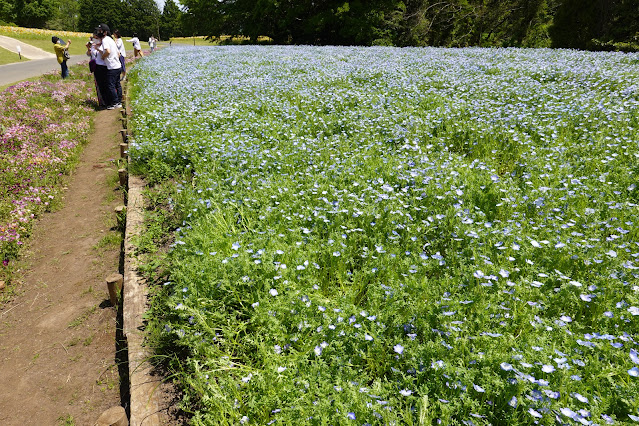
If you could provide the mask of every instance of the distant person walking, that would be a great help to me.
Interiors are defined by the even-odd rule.
[[[156,40],[154,36],[152,34],[149,39],[149,45],[151,53],[153,53],[155,49],[156,45]]]
[[[72,40],[68,40],[66,44],[63,45],[61,40],[57,37],[53,35],[52,40],[54,45],[54,49],[58,62],[61,66],[61,73],[62,79],[68,78],[69,73],[66,61],[69,57],[68,50],[67,50],[70,46]]]
[[[119,57],[121,65],[121,74],[120,81],[124,80],[126,77],[126,69],[125,64],[126,52],[122,38],[119,30],[115,30],[113,33],[113,38],[115,42],[119,52],[120,57]]]
[[[140,41],[137,35],[137,34],[134,33],[132,39],[127,40],[127,41],[132,43],[133,45],[134,53],[134,57],[144,57],[141,47]]]

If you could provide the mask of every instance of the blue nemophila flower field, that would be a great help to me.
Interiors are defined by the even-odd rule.
[[[176,192],[168,203],[182,221],[166,261],[170,278],[155,295],[151,327],[162,334],[162,350],[172,350],[186,410],[193,413],[194,424],[624,424],[639,419],[639,360],[637,344],[639,313],[639,117],[639,56],[635,54],[591,53],[561,50],[264,47],[167,48],[136,66],[133,104],[135,141],[129,150],[136,170],[154,181],[175,179]]]

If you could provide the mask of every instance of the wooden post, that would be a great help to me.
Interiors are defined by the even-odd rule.
[[[119,176],[119,182],[121,187],[126,187],[127,179],[127,173],[126,169],[123,168],[118,170]]]
[[[128,143],[128,136],[127,129],[121,129],[120,132],[122,138],[122,142],[124,143]]]
[[[127,158],[128,152],[128,144],[124,143],[121,143],[119,144],[120,148],[120,154],[121,158]]]
[[[117,221],[117,225],[119,229],[123,230],[126,222],[126,206],[122,205],[118,205],[120,206],[115,207],[114,211],[115,211]]]
[[[118,297],[122,289],[123,283],[123,275],[119,274],[113,274],[106,279],[110,302],[111,302],[112,306],[117,306]]]
[[[126,109],[121,109],[120,111],[121,115],[123,118],[126,117],[127,114]]]

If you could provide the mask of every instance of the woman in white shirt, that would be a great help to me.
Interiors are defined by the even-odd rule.
[[[120,57],[119,57],[121,65],[121,80],[124,80],[126,76],[126,72],[125,63],[126,52],[123,41],[120,33],[118,29],[113,32],[113,38],[118,49]]]
[[[134,43],[133,44],[134,54],[135,57],[141,56],[139,57],[144,57],[141,48],[140,41],[137,36],[137,34],[133,34],[133,38],[126,41]]]
[[[119,52],[114,40],[110,36],[110,30],[106,24],[101,24],[96,28],[95,35],[101,41],[100,45],[95,47],[98,53],[96,72],[96,77],[99,68],[104,72],[103,80],[104,92],[101,85],[101,92],[108,109],[121,108],[121,99],[122,93],[120,81],[121,64],[119,58]],[[101,60],[104,64],[104,70],[100,65]]]

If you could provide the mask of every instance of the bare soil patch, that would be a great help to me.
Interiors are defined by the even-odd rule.
[[[0,425],[54,425],[61,424],[92,425],[104,410],[121,404],[119,365],[116,341],[116,308],[109,306],[105,277],[121,271],[121,232],[118,228],[113,208],[122,203],[122,194],[118,187],[117,166],[114,162],[119,156],[119,110],[99,112],[95,119],[95,131],[81,157],[79,165],[69,181],[61,210],[43,216],[37,223],[25,254],[25,266],[21,271],[15,297],[0,308]]]

